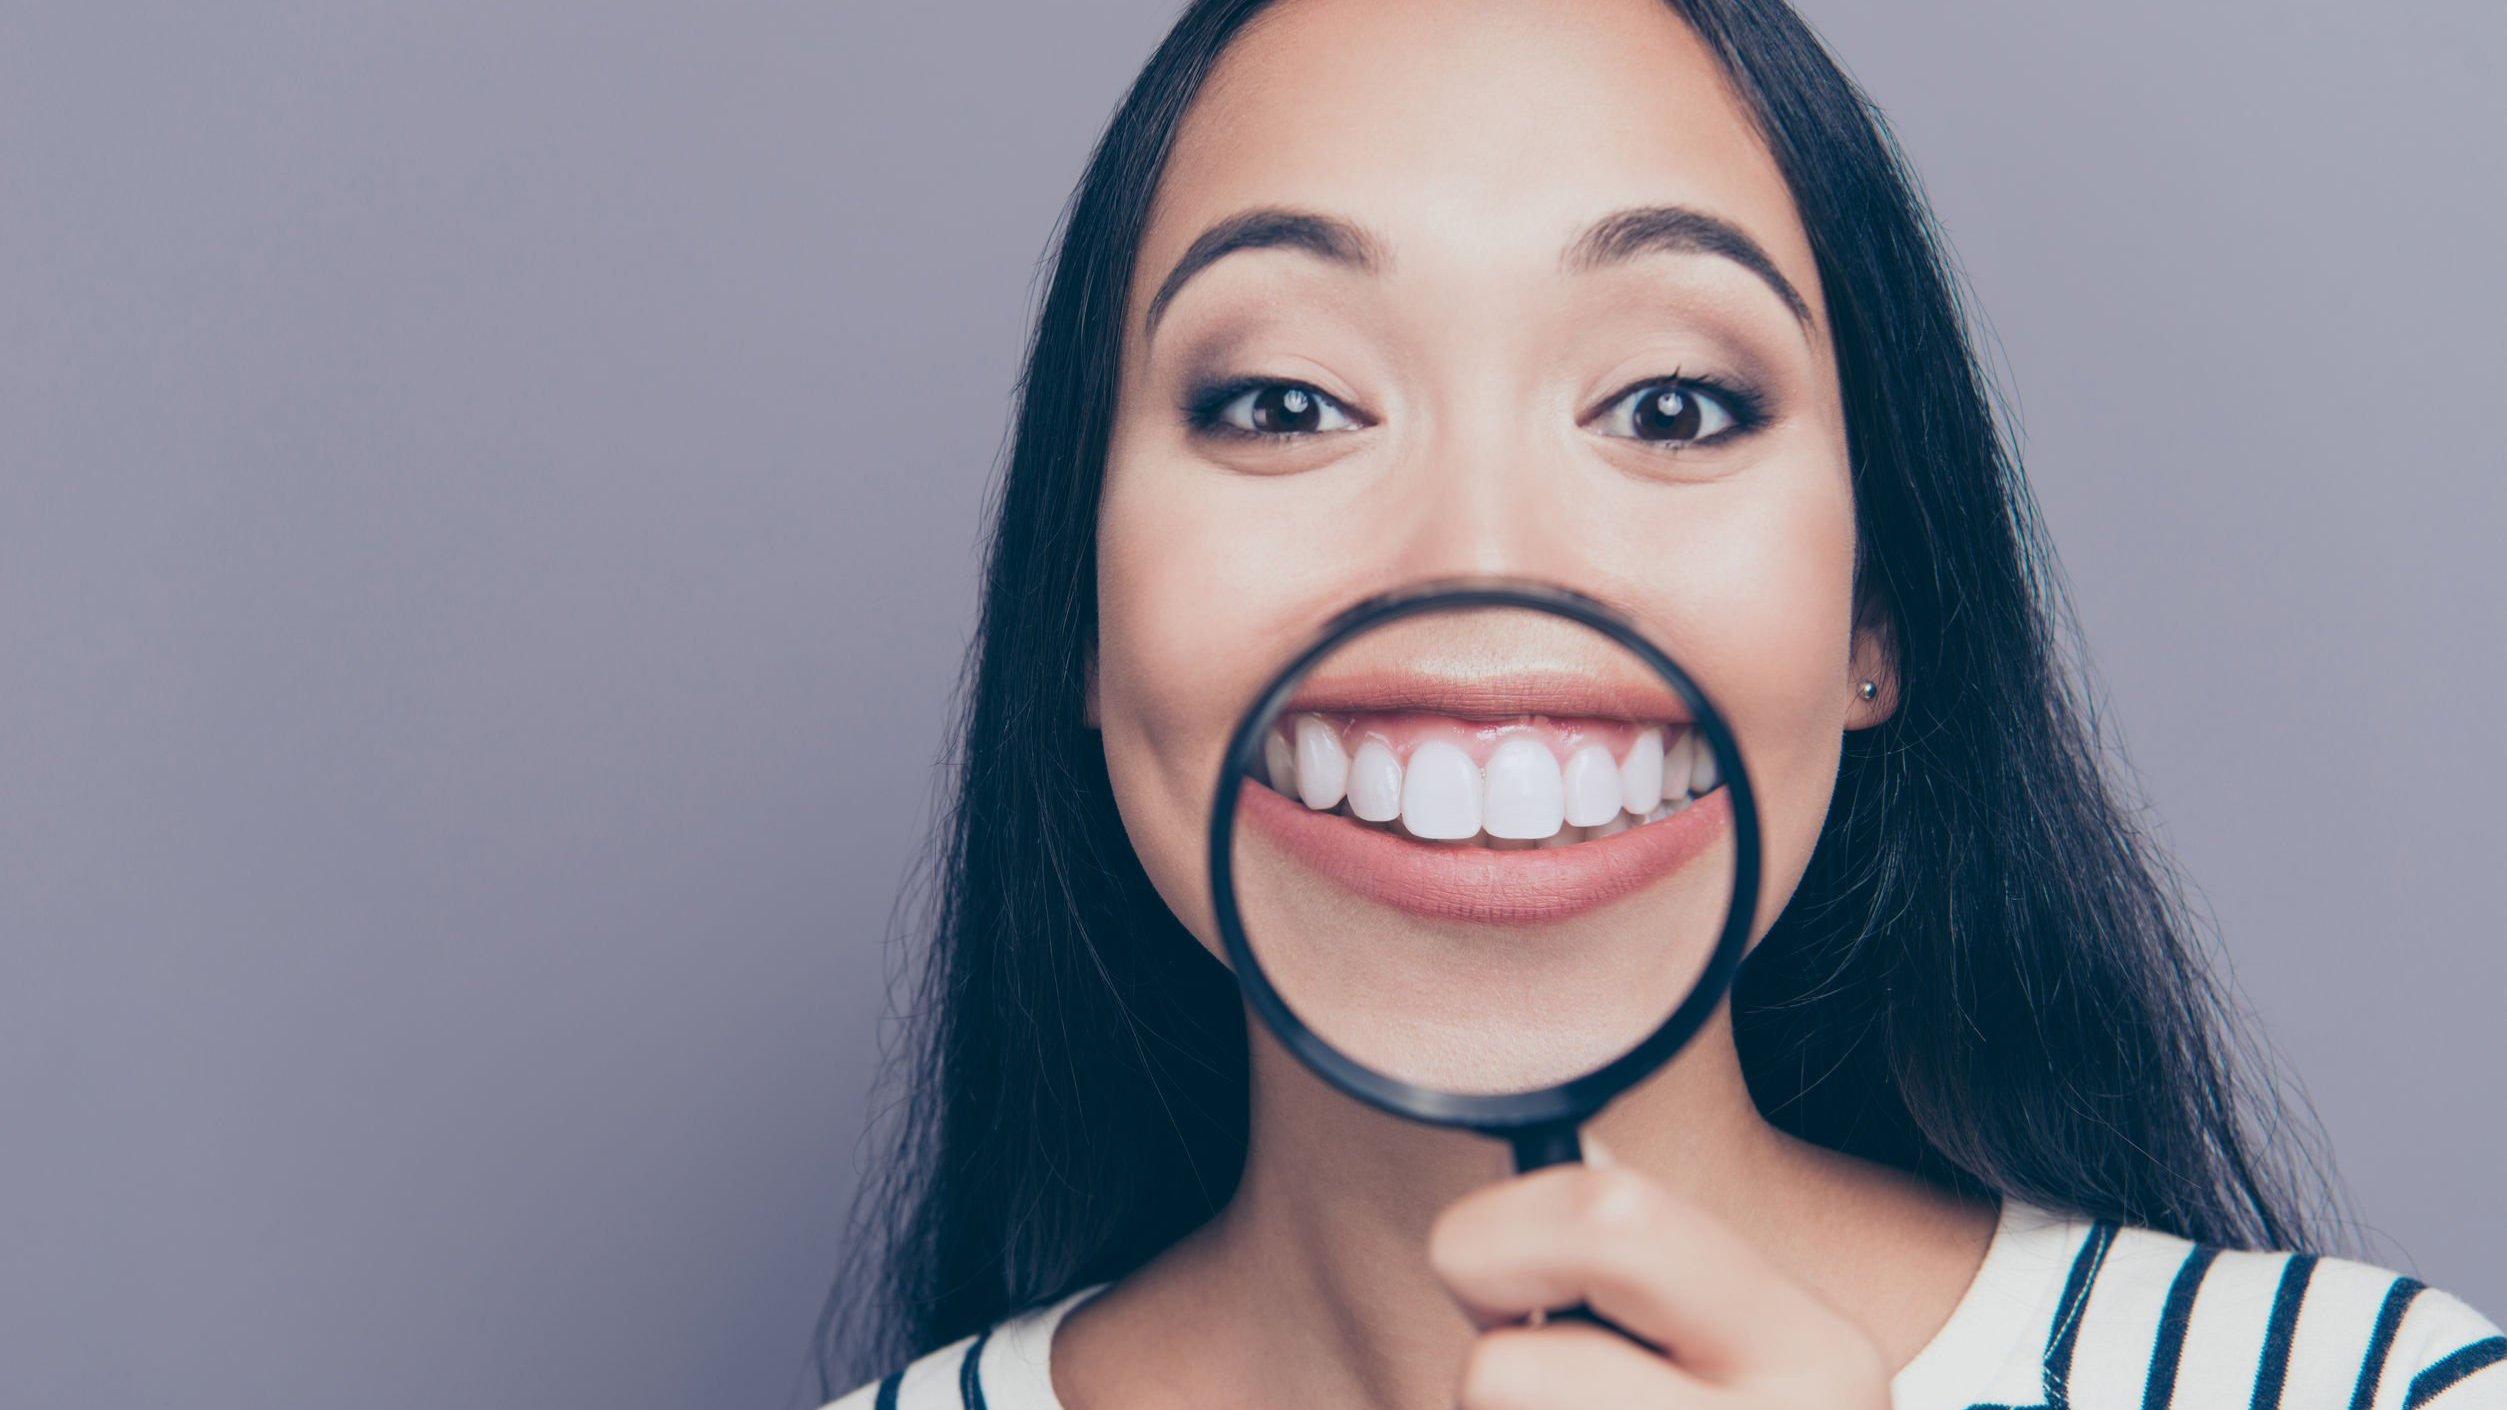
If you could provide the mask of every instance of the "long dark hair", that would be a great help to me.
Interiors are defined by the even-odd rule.
[[[1899,705],[1887,723],[1847,735],[1836,792],[1808,870],[1733,991],[1734,1026],[1751,1092],[1768,1119],[1805,1139],[1921,1172],[1939,1181],[2236,1246],[2301,1246],[2339,1206],[2311,1124],[2298,1121],[2214,975],[2178,883],[2112,781],[2054,557],[1996,417],[1938,234],[1882,117],[1782,0],[1667,0],[1717,55],[1787,179],[1825,291],[1851,447],[1861,603],[1884,619],[1898,647]],[[1152,56],[1099,141],[1070,205],[1022,379],[1015,438],[993,508],[980,620],[957,709],[954,789],[916,931],[929,939],[889,1080],[901,1089],[858,1204],[855,1238],[878,1266],[842,1273],[820,1338],[824,1389],[866,1376],[1089,1283],[1121,1276],[1212,1215],[1232,1193],[1246,1150],[1246,1032],[1234,983],[1153,892],[1117,816],[1099,738],[1083,725],[1084,668],[1096,631],[1093,547],[1127,298],[1149,205],[1181,118],[1226,44],[1269,0],[1195,0]]]

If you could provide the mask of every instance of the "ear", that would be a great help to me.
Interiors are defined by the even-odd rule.
[[[1083,666],[1084,678],[1083,721],[1087,729],[1098,730],[1102,728],[1099,708],[1098,693],[1097,644],[1092,640],[1085,649]]]
[[[1891,718],[1896,711],[1899,693],[1898,654],[1894,617],[1877,599],[1867,596],[1858,601],[1845,686],[1848,697],[1845,728],[1850,731],[1873,727]],[[1860,687],[1865,680],[1873,681],[1877,688],[1874,697],[1866,701]]]

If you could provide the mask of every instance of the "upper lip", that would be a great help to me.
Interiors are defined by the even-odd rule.
[[[1597,718],[1678,724],[1692,721],[1686,703],[1668,682],[1648,676],[1603,678],[1587,671],[1442,674],[1396,669],[1328,673],[1301,680],[1284,708],[1284,714],[1417,710],[1473,720],[1506,720],[1528,715]]]

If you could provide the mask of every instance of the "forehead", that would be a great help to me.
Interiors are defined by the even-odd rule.
[[[1182,124],[1158,189],[1134,278],[1133,310],[1204,228],[1250,207],[1281,206],[1340,214],[1383,235],[1398,271],[1426,273],[1443,266],[1484,278],[1509,265],[1543,278],[1555,273],[1561,246],[1598,215],[1637,205],[1686,205],[1729,220],[1764,247],[1785,275],[1817,306],[1815,265],[1780,172],[1711,53],[1665,0],[1279,0],[1243,31],[1220,59]]]

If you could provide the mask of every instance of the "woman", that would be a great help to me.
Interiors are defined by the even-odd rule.
[[[886,1272],[838,1287],[830,1334],[869,1345],[846,1409],[1116,1410],[1182,1404],[1511,1406],[2426,1405],[2507,1405],[2507,1338],[2460,1301],[2368,1264],[2301,1254],[2330,1206],[2268,1085],[2253,1083],[2166,872],[2111,791],[2057,653],[2051,570],[2025,489],[2002,446],[1931,227],[1876,115],[1778,0],[1598,0],[1573,6],[1409,0],[1208,0],[1187,10],[1123,104],[1078,189],[1037,333],[996,523],[899,1152],[867,1196]],[[1324,1088],[1246,1017],[1217,949],[1199,858],[1212,762],[1249,693],[1329,611],[1374,591],[1456,572],[1542,577],[1631,605],[1725,708],[1762,801],[1767,893],[1748,963],[1719,1021],[1588,1128],[1606,1158],[1511,1179],[1494,1142],[1397,1122]],[[1582,1298],[1636,1336],[1525,1317]]]

